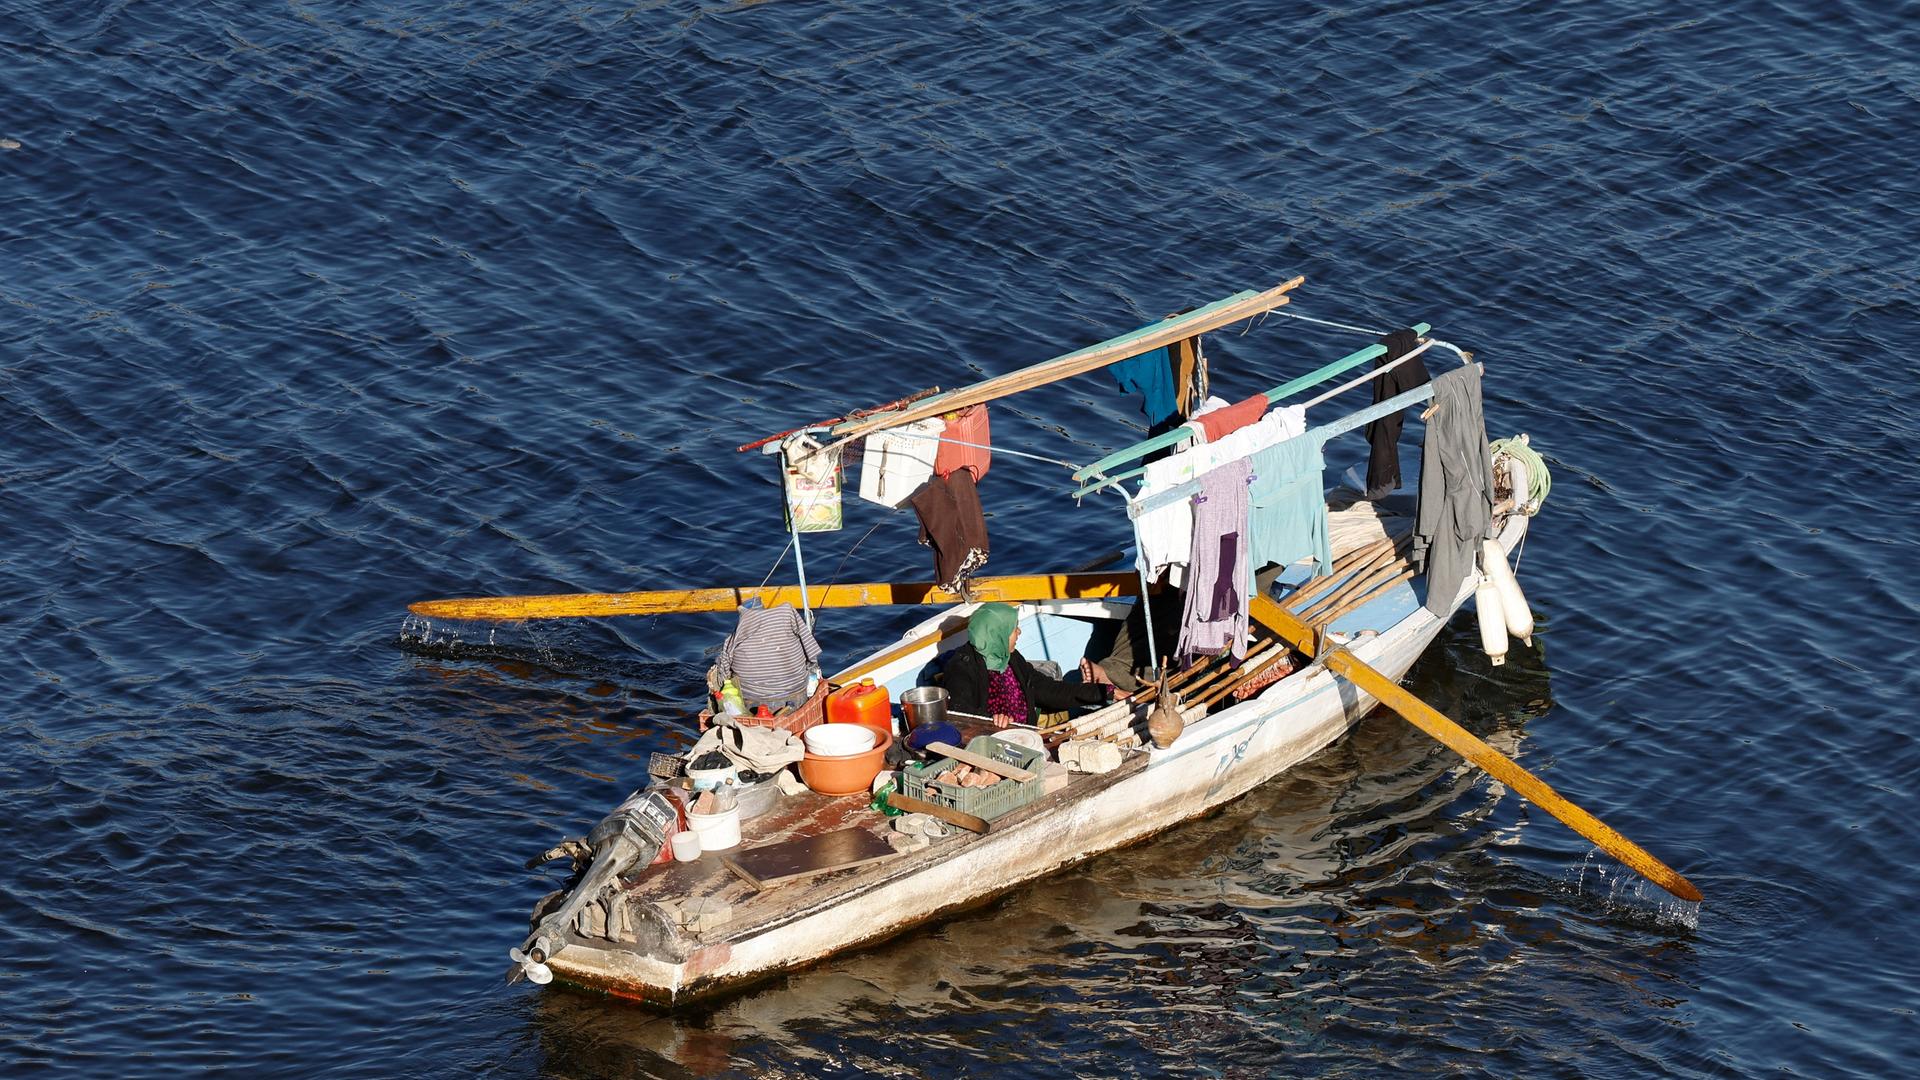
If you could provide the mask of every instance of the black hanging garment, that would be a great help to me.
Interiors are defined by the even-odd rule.
[[[1366,429],[1370,452],[1365,494],[1368,499],[1378,499],[1401,487],[1398,443],[1404,424],[1404,409],[1370,423]],[[1430,376],[1420,357],[1415,357],[1373,381],[1373,403],[1378,404],[1430,381]],[[1412,329],[1401,329],[1388,334],[1378,341],[1387,350],[1376,362],[1375,369],[1382,368],[1419,345],[1418,337]]]
[[[986,526],[972,471],[961,467],[948,476],[932,478],[908,499],[921,523],[919,542],[933,550],[936,582],[944,589],[958,592],[977,569],[986,563],[989,551]]]

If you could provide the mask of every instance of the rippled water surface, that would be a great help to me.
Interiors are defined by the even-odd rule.
[[[0,658],[0,803],[9,857],[0,862],[0,1071],[125,1076],[217,1068],[245,1075],[1381,1075],[1900,1075],[1915,1051],[1912,797],[1920,371],[1907,344],[1916,323],[1920,9],[1909,3],[1740,2],[1662,13],[1631,3],[1354,6],[1014,3],[951,11],[930,3],[0,3]],[[770,471],[732,447],[790,424],[1044,358],[1177,308],[1305,273],[1294,311],[1379,326],[1424,319],[1486,360],[1494,432],[1530,431],[1556,472],[1520,570],[1542,624],[1535,647],[1492,669],[1463,618],[1416,667],[1412,687],[1686,872],[1709,896],[1697,914],[1665,910],[1562,827],[1386,715],[1219,813],[953,920],[680,1017],[500,981],[541,882],[521,860],[589,824],[639,780],[649,752],[680,742],[720,616],[523,626],[482,654],[430,656],[396,647],[404,603],[424,597],[757,582],[783,546]],[[1065,500],[1057,470],[1005,458],[988,486],[998,569],[1047,569],[1116,545],[1120,516]],[[1135,437],[1135,406],[1092,377],[1026,396],[995,416],[997,441],[1080,462]],[[1352,347],[1352,337],[1277,321],[1211,339],[1219,383],[1243,395]],[[909,523],[866,514],[807,551],[816,579],[923,576]],[[845,660],[899,618],[874,612],[825,619],[822,644]]]

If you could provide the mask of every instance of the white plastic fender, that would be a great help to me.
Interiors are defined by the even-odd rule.
[[[1475,602],[1481,639],[1484,650],[1496,667],[1504,664],[1508,646],[1508,635],[1503,615],[1500,591],[1489,576],[1482,574],[1475,591]]]
[[[1530,607],[1513,571],[1507,562],[1505,553],[1497,541],[1489,539],[1483,542],[1482,564],[1487,575],[1491,577],[1499,591],[1502,611],[1508,633],[1520,639],[1530,648],[1534,622]]]

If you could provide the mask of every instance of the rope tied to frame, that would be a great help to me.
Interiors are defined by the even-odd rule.
[[[1542,456],[1531,447],[1529,435],[1523,434],[1491,443],[1489,449],[1491,456],[1507,455],[1518,461],[1526,468],[1528,477],[1528,490],[1523,501],[1515,492],[1520,511],[1527,516],[1536,515],[1552,489],[1550,472]]]

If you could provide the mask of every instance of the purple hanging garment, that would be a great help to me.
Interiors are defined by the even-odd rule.
[[[1230,650],[1236,659],[1245,659],[1251,570],[1247,551],[1248,487],[1251,476],[1249,462],[1243,458],[1220,466],[1200,476],[1201,492],[1194,501],[1194,536],[1183,610],[1179,654],[1185,662],[1202,655],[1217,655]]]

